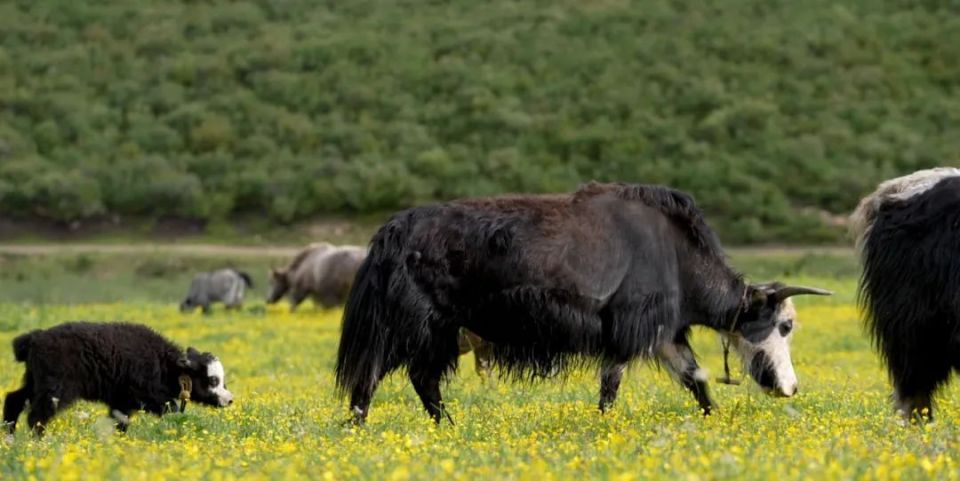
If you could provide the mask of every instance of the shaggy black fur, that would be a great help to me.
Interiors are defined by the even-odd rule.
[[[23,387],[7,394],[5,399],[3,418],[9,433],[14,433],[19,416],[29,400],[30,406],[27,422],[37,434],[42,434],[45,426],[54,415],[78,399],[103,402],[107,404],[121,431],[127,429],[127,419],[133,411],[142,409],[157,415],[177,410],[176,402],[181,391],[179,377],[184,374],[192,378],[191,400],[218,407],[218,397],[212,392],[207,376],[207,366],[216,359],[213,355],[190,348],[185,352],[149,328],[139,324],[70,322],[45,330],[35,330],[16,337],[12,343],[15,359],[26,364]]]
[[[902,201],[890,201],[881,205],[864,245],[862,256],[863,268],[860,286],[860,301],[866,312],[866,324],[885,363],[895,390],[897,406],[906,417],[914,417],[925,409],[932,413],[932,395],[947,382],[952,371],[960,368],[960,176],[943,179],[927,191]]]
[[[704,380],[696,378],[697,363],[687,341],[690,325],[697,324],[728,331],[737,317],[752,318],[752,323],[738,323],[737,330],[760,323],[773,327],[772,313],[782,299],[772,295],[750,296],[742,277],[727,265],[720,243],[688,194],[660,186],[590,183],[571,195],[509,196],[465,200],[410,209],[394,215],[373,237],[368,257],[360,267],[346,305],[336,367],[336,380],[341,392],[350,394],[355,421],[363,423],[376,385],[390,372],[404,366],[426,410],[438,422],[444,412],[439,387],[442,379],[456,367],[458,329],[465,327],[493,344],[494,361],[500,369],[520,380],[560,373],[573,362],[601,362],[603,369],[600,408],[604,409],[614,401],[625,363],[635,359],[671,359],[676,374],[708,413],[711,405]]]

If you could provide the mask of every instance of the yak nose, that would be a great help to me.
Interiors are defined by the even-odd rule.
[[[783,389],[783,395],[786,397],[791,397],[797,394],[798,392],[798,386],[795,384],[787,388]]]

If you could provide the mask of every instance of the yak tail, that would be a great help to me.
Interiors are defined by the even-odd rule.
[[[252,288],[253,288],[253,281],[251,276],[247,273],[242,271],[236,270],[235,271],[243,280],[247,287]]]
[[[380,229],[371,241],[369,253],[358,268],[345,305],[335,371],[336,384],[341,395],[367,391],[375,386],[382,377],[405,362],[409,349],[420,342],[416,335],[421,330],[412,325],[403,329],[410,320],[410,312],[405,304],[404,291],[409,288],[410,278],[402,258],[408,224],[405,219],[395,218]]]
[[[336,382],[341,394],[346,394],[365,384],[375,384],[384,373],[384,368],[390,356],[391,346],[387,345],[388,327],[382,322],[387,310],[385,299],[386,286],[381,283],[372,258],[367,258],[360,266],[349,294],[345,307],[335,370]]]
[[[12,342],[13,351],[16,362],[25,362],[29,355],[33,342],[34,335],[40,331],[35,330],[16,337]]]

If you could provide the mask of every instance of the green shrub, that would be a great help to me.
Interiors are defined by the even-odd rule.
[[[282,224],[321,214],[367,214],[400,209],[421,202],[512,191],[535,192],[565,191],[591,179],[668,184],[692,193],[727,242],[829,242],[843,239],[843,228],[836,221],[881,180],[926,167],[960,164],[960,137],[948,127],[960,124],[960,42],[946,42],[960,31],[960,17],[949,3],[865,0],[786,2],[708,0],[694,5],[664,0],[641,2],[373,2],[272,2],[252,0],[179,3],[148,0],[136,4],[55,1],[0,3],[0,205],[3,215],[68,220],[108,214],[190,217],[223,221],[233,216],[262,215]]]

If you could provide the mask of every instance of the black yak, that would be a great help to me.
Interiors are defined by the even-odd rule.
[[[187,399],[211,406],[223,407],[232,403],[233,395],[227,390],[224,369],[220,360],[207,351],[202,353],[191,347],[184,351],[146,326],[127,323],[103,323],[69,322],[44,330],[35,330],[16,337],[12,343],[15,359],[26,364],[23,387],[6,395],[2,417],[10,435],[15,431],[17,420],[29,400],[28,424],[38,436],[43,433],[45,425],[58,412],[78,399],[105,402],[120,431],[126,431],[131,413],[141,409],[157,415],[180,410]]]
[[[233,308],[239,309],[243,302],[245,287],[253,287],[252,279],[247,273],[230,268],[201,273],[194,276],[185,299],[180,303],[180,312],[189,312],[200,306],[205,314],[211,312],[211,304],[215,302],[223,302],[228,309]]]
[[[866,325],[885,364],[894,389],[895,406],[904,420],[932,418],[932,395],[949,380],[951,372],[960,368],[960,168],[937,168],[920,171],[881,183],[877,190],[863,199],[851,217],[851,229],[859,249],[863,267],[859,288],[859,301],[865,312]]]
[[[789,297],[798,294],[829,294],[818,289],[770,284],[750,285],[728,265],[719,242],[688,194],[660,186],[592,183],[569,195],[523,195],[470,199],[413,208],[393,215],[371,239],[370,252],[359,270],[346,305],[335,371],[339,391],[349,395],[353,422],[364,423],[375,388],[385,375],[403,366],[428,413],[437,423],[445,414],[440,391],[441,380],[457,366],[459,329],[465,327],[492,343],[494,363],[515,377],[548,376],[562,371],[573,361],[598,360],[602,368],[599,406],[602,411],[614,402],[625,365],[633,359],[653,359],[662,363],[694,395],[706,415],[713,405],[707,391],[707,383],[688,342],[691,325],[703,325],[726,335],[739,352],[751,376],[770,393],[789,397],[798,391],[788,345],[795,314]]]

